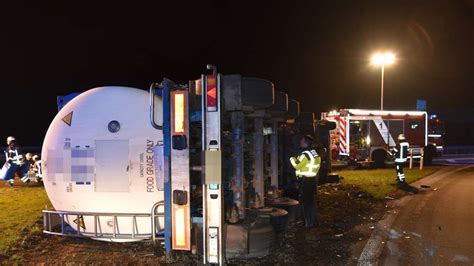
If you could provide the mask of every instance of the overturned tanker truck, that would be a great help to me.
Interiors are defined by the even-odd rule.
[[[285,231],[287,225],[299,218],[299,203],[292,193],[295,177],[287,162],[295,151],[295,140],[302,134],[313,134],[323,140],[323,150],[328,148],[330,126],[320,126],[313,113],[300,113],[298,102],[289,98],[286,93],[274,90],[274,84],[264,79],[218,74],[214,66],[207,66],[214,71],[184,85],[179,85],[167,79],[158,84],[152,84],[149,91],[126,87],[101,87],[71,96],[58,97],[59,111],[48,129],[42,150],[45,189],[55,210],[44,210],[44,232],[52,235],[86,237],[102,241],[125,242],[149,239],[163,244],[167,253],[179,250],[192,251],[202,254],[204,263],[221,264],[225,258],[261,256],[269,253],[275,234]],[[323,156],[322,174],[330,172],[330,156]]]

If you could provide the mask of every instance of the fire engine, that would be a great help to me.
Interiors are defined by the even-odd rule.
[[[357,161],[374,161],[383,160],[385,156],[384,148],[395,147],[398,134],[404,134],[410,144],[410,147],[414,147],[424,148],[428,143],[428,117],[426,112],[422,111],[397,111],[375,110],[351,109],[340,109],[339,111],[323,112],[322,119],[326,119],[337,123],[336,129],[331,131],[331,150],[333,158],[347,158]]]

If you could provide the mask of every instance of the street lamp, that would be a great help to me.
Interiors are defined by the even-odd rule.
[[[372,56],[371,61],[373,65],[381,66],[381,110],[383,110],[383,96],[384,76],[384,66],[387,65],[393,64],[395,61],[395,56],[394,54],[390,52],[386,52],[382,53],[378,52],[379,53],[376,53]]]

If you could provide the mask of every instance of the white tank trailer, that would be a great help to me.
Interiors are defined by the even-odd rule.
[[[47,132],[42,149],[45,188],[55,211],[45,211],[45,232],[52,234],[85,236],[100,240],[122,242],[148,239],[164,229],[164,217],[158,217],[156,227],[152,228],[151,213],[164,213],[164,206],[158,204],[164,201],[163,181],[164,176],[163,139],[163,132],[150,122],[150,106],[154,105],[152,121],[163,126],[163,103],[161,97],[153,96],[151,103],[148,91],[125,87],[100,87],[82,93],[63,106],[52,122]],[[244,136],[241,132],[246,123],[260,126],[259,134],[248,132],[259,138],[248,149],[261,156],[255,158],[259,163],[259,167],[254,163],[248,167],[261,178],[253,178],[262,202],[255,207],[263,207],[265,203],[264,178],[264,142],[263,127],[265,120],[274,127],[273,150],[265,152],[270,155],[274,150],[278,151],[277,135],[279,123],[299,116],[299,103],[293,100],[287,100],[287,95],[280,92],[280,101],[274,101],[274,87],[270,81],[231,75],[225,77],[223,96],[227,101],[221,109],[229,113],[214,120],[216,129],[225,124],[233,133],[233,138],[224,140],[225,145],[232,145],[232,152],[240,156],[226,156],[223,160],[232,160],[233,164],[231,179],[235,186],[231,188],[236,196],[235,204],[238,208],[237,224],[226,224],[226,239],[220,234],[217,241],[205,235],[203,242],[207,245],[225,243],[225,254],[229,257],[250,257],[268,254],[274,240],[274,231],[285,231],[289,212],[275,207],[286,206],[293,211],[295,221],[297,217],[298,201],[276,200],[265,202],[273,208],[262,208],[246,209],[244,181]],[[214,218],[221,214],[223,201],[218,208],[204,208],[204,214]],[[272,167],[274,187],[278,186],[278,164],[274,163]],[[202,225],[196,224],[197,228],[201,225],[204,235],[210,227],[221,227],[221,221],[216,225],[209,226],[205,217]],[[53,230],[51,224],[60,224],[61,230]],[[210,199],[216,199],[214,192],[209,190]],[[171,200],[173,209],[180,204]],[[222,123],[221,117],[229,119],[228,123]],[[68,232],[64,232],[65,224],[69,224]],[[221,169],[222,165],[220,161],[214,164]],[[60,218],[53,223],[51,216]],[[174,177],[174,182],[183,180]],[[181,156],[175,149],[174,154]],[[155,206],[160,206],[157,210],[153,210]],[[181,228],[173,223],[174,228]],[[249,212],[248,218],[245,211]]]
[[[95,230],[99,233],[98,240],[123,242],[141,240],[139,239],[118,239],[101,236],[114,233],[127,234],[151,234],[151,217],[126,217],[126,214],[150,214],[155,203],[163,201],[164,194],[155,176],[155,165],[161,158],[154,158],[153,147],[163,140],[162,131],[151,127],[149,119],[149,95],[147,91],[126,87],[99,87],[84,92],[65,105],[54,118],[47,132],[42,149],[42,157],[44,164],[44,185],[49,198],[55,210],[59,211],[83,213],[100,213],[123,214],[115,217],[104,215],[97,217],[86,215],[64,215],[64,221],[81,234],[89,234]],[[162,120],[161,98],[156,97],[155,116],[160,124]],[[157,227],[163,229],[164,222],[160,217]]]

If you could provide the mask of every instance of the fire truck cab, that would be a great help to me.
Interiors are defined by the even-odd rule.
[[[445,129],[443,120],[442,120],[435,114],[431,114],[429,115],[428,126],[428,147],[429,145],[434,152],[435,149],[435,155],[439,156],[443,154],[444,152],[444,141]]]
[[[342,159],[346,158],[357,161],[376,161],[385,159],[385,153],[384,149],[396,146],[396,142],[398,134],[404,134],[410,144],[410,147],[417,148],[424,148],[428,142],[427,128],[428,130],[428,120],[427,113],[423,111],[396,111],[374,110],[352,109],[340,109],[339,111],[323,112],[321,117],[330,121],[334,121],[337,125],[336,129],[331,131],[331,150],[333,159]]]

